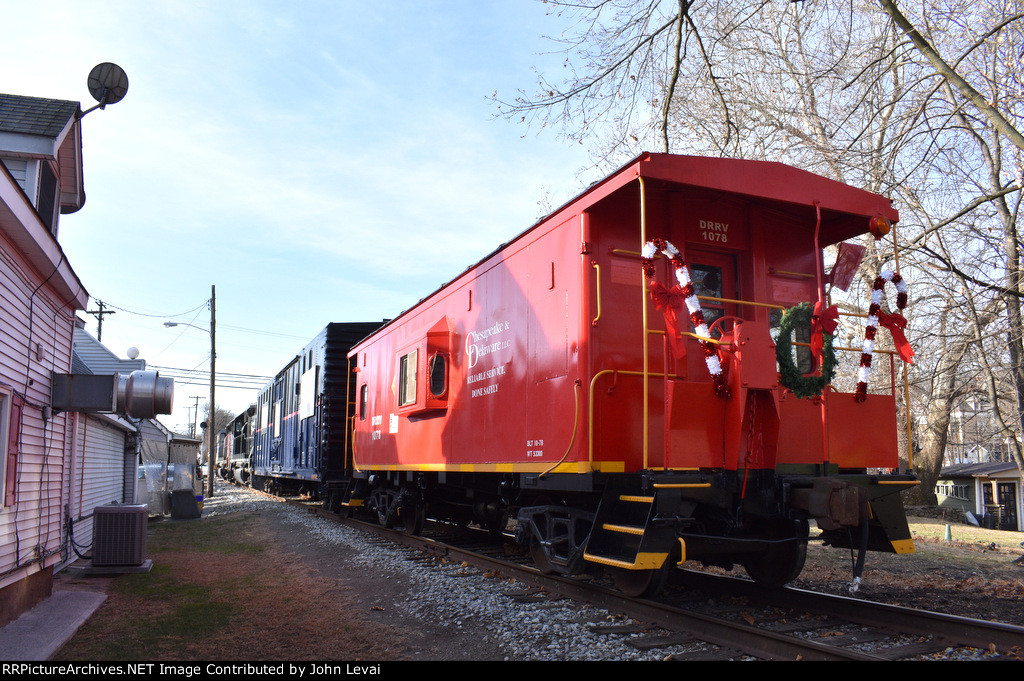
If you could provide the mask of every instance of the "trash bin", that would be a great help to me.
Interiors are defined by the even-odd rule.
[[[175,519],[192,519],[199,518],[201,514],[197,501],[196,495],[190,490],[176,490],[171,493],[171,517]]]

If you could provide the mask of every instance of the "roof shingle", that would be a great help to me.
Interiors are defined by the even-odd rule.
[[[80,102],[4,94],[0,94],[0,132],[35,135],[56,138],[80,109]]]

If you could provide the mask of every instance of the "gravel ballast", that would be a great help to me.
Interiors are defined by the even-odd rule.
[[[416,632],[411,640],[433,640],[437,650],[408,650],[406,659],[442,659],[572,661],[652,661],[703,648],[700,644],[641,651],[627,642],[638,634],[605,634],[592,632],[588,626],[612,623],[610,612],[565,600],[520,603],[509,593],[523,590],[525,586],[505,578],[484,575],[480,570],[457,563],[414,559],[400,548],[379,543],[353,529],[295,507],[241,488],[225,487],[204,506],[204,518],[232,512],[258,512],[279,527],[291,550],[314,562],[317,570],[342,581],[358,583],[357,595],[371,617]],[[616,619],[614,624],[630,624],[629,620]]]
[[[273,550],[285,554],[292,565],[304,567],[295,573],[311,571],[322,583],[296,580],[294,588],[306,590],[311,604],[332,601],[336,614],[314,628],[316,635],[343,637],[354,627],[374,638],[372,648],[344,648],[357,659],[389,660],[560,661],[653,661],[686,658],[710,647],[697,641],[651,648],[636,645],[658,633],[637,625],[628,631],[630,621],[601,609],[563,599],[528,600],[516,597],[529,590],[525,584],[463,564],[450,562],[391,544],[295,506],[243,488],[223,484],[205,504],[203,519],[213,519],[230,513],[254,517]],[[809,562],[798,584],[804,588],[837,587],[848,582],[839,558]],[[923,585],[903,573],[877,573],[863,597],[870,598],[872,589],[881,595],[886,585],[911,586],[911,594],[921,594]],[[930,659],[977,658],[987,656],[987,651],[947,651]],[[892,562],[904,571],[909,564],[906,559]],[[955,589],[942,589],[953,597],[965,597]],[[926,563],[920,567],[933,574],[934,568]],[[264,633],[255,622],[256,639]],[[285,650],[289,649],[287,639],[279,639]],[[608,632],[614,624],[620,631]]]

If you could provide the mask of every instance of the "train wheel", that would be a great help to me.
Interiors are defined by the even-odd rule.
[[[787,524],[776,527],[768,536],[779,541],[773,544],[764,552],[746,560],[743,564],[748,575],[758,584],[770,588],[779,588],[792,581],[800,574],[805,563],[808,540],[808,526],[806,522],[791,525]]]
[[[417,501],[401,507],[399,514],[399,524],[406,533],[413,535],[419,535],[422,533],[425,521],[425,506],[421,501]]]
[[[376,514],[378,521],[380,525],[389,529],[394,528],[397,523],[397,514],[395,504],[395,495],[392,491],[380,489],[372,491],[371,498],[371,505]]]
[[[630,570],[622,568],[611,568],[611,573],[616,586],[621,591],[629,597],[643,597],[648,598],[657,596],[663,589],[667,582],[672,569],[673,563],[667,558],[662,568],[643,570]]]
[[[530,551],[533,562],[539,571],[543,574],[554,574],[556,571],[550,562],[543,546],[536,539],[530,542]]]
[[[496,537],[504,533],[508,521],[508,517],[502,514],[487,519],[482,525],[488,532]]]

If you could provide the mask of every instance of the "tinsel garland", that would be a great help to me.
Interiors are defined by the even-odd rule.
[[[659,251],[669,258],[675,271],[681,294],[684,298],[696,335],[703,339],[710,339],[709,331],[687,267],[675,246],[663,239],[655,239],[646,243],[641,253],[643,271],[646,279],[654,278],[655,271],[653,259]],[[700,340],[704,353],[705,362],[714,382],[716,394],[723,398],[729,398],[729,391],[716,348],[706,340]]]
[[[866,398],[868,381],[873,356],[875,336],[881,318],[881,323],[892,330],[895,337],[898,333],[902,341],[901,356],[908,361],[913,357],[913,352],[902,338],[901,329],[907,321],[899,314],[887,315],[880,310],[885,284],[891,281],[897,288],[897,308],[901,311],[906,307],[908,299],[906,282],[898,273],[883,271],[874,281],[866,325],[860,365],[857,376],[858,380],[855,395],[857,402],[863,402]],[[897,346],[901,346],[901,342],[897,339]]]

